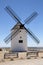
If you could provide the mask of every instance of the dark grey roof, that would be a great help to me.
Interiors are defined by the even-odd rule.
[[[15,24],[11,30],[14,30],[17,26],[21,24],[20,22],[17,22],[16,25]]]

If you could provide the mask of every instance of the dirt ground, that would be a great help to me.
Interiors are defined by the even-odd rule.
[[[1,61],[0,64],[1,65],[43,65],[43,59],[39,58],[41,59],[21,59],[17,60],[17,59],[12,61],[10,60]]]

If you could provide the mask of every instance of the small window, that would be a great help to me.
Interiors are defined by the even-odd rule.
[[[20,29],[23,29],[24,25],[20,25]]]
[[[19,43],[23,43],[23,40],[19,40]]]
[[[22,38],[22,36],[19,37]]]

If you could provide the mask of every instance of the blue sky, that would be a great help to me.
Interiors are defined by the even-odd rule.
[[[8,5],[14,10],[21,19],[23,22],[33,11],[37,11],[38,12],[38,16],[28,25],[28,29],[29,27],[33,33],[39,38],[40,42],[41,43],[37,44],[33,41],[35,40],[32,40],[29,36],[28,34],[28,41],[27,45],[30,46],[34,46],[32,47],[36,46],[34,47],[41,47],[39,46],[43,47],[43,0],[0,0],[0,47],[3,47],[10,46],[10,42],[9,44],[4,43],[4,39],[10,32],[10,30],[16,23],[5,10],[4,8]]]

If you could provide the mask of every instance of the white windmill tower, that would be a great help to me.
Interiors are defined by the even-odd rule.
[[[34,12],[27,18],[26,19],[24,22],[26,23],[22,24],[21,20],[17,15],[11,8],[7,6],[5,9],[11,16],[12,18],[13,16],[13,18],[17,23],[11,30],[11,32],[4,40],[7,44],[10,40],[11,42],[11,50],[15,52],[20,52],[27,51],[27,32],[34,40],[35,41],[38,43],[39,43],[39,39],[33,34],[34,33],[29,30],[31,29],[27,29],[25,26],[25,24],[28,24],[38,15],[37,12]]]

